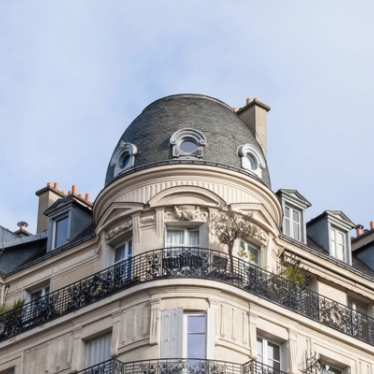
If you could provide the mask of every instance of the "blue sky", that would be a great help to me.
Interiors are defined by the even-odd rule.
[[[15,230],[17,221],[26,220],[35,229],[37,202],[34,192],[50,181],[57,181],[66,189],[76,182],[80,191],[96,194],[103,186],[107,165],[116,142],[133,118],[151,101],[165,95],[184,92],[204,93],[221,99],[233,106],[241,106],[247,96],[257,96],[272,107],[269,117],[269,162],[273,188],[296,188],[314,204],[308,213],[308,219],[326,209],[341,209],[357,223],[365,224],[374,219],[373,139],[374,127],[372,123],[374,95],[374,24],[372,20],[374,5],[372,1],[317,0],[311,1],[192,0],[98,1],[13,1],[0,1],[0,140],[1,200],[0,209],[0,224]]]

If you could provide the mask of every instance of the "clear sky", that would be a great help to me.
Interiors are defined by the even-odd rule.
[[[235,106],[243,105],[247,96],[257,96],[272,107],[269,117],[269,162],[273,188],[296,188],[314,204],[308,213],[308,219],[326,209],[342,209],[354,222],[366,224],[374,218],[373,138],[374,66],[374,1],[314,0],[294,1],[210,0],[63,1],[9,0],[0,2],[0,194],[0,224],[15,230],[17,221],[26,220],[35,229],[37,198],[33,193],[50,181],[57,181],[67,190],[74,182],[82,192],[90,191],[94,197],[103,186],[107,165],[116,142],[133,118],[150,102],[164,95],[187,92],[208,94]]]

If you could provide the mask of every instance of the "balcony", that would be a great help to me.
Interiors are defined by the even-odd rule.
[[[263,364],[255,360],[251,360],[244,364],[240,364],[223,361],[218,361],[198,359],[161,359],[159,360],[147,360],[124,363],[118,360],[110,360],[80,371],[76,374],[165,374],[287,374],[278,369]]]
[[[147,252],[131,258],[48,294],[30,303],[15,311],[9,311],[0,315],[0,341],[14,336],[32,328],[82,308],[135,285],[154,280],[178,278],[185,278],[206,279],[225,283],[239,288],[249,293],[267,300],[322,324],[374,346],[374,319],[366,315],[360,313],[310,290],[301,287],[278,275],[268,272],[241,259],[235,257],[231,259],[224,253],[202,248],[180,247],[182,248],[166,248]]]

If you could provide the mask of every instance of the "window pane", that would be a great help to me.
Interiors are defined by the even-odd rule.
[[[66,242],[68,235],[68,217],[64,217],[64,218],[56,220],[55,223],[55,235],[54,248],[58,247],[62,245]]]
[[[280,359],[280,351],[279,346],[270,342],[268,342],[268,359],[274,361],[272,360],[279,361]]]
[[[285,221],[285,234],[289,236],[291,236],[291,228],[290,221],[286,216]]]
[[[199,231],[197,230],[188,230],[187,239],[187,243],[185,243],[185,245],[190,246],[198,246],[199,244]]]
[[[188,317],[188,333],[205,333],[206,331],[206,316],[204,315],[191,315],[189,316]]]
[[[285,217],[290,218],[291,212],[290,211],[290,207],[286,206],[285,207]]]
[[[187,354],[188,358],[198,358],[202,359],[206,357],[206,338],[205,334],[189,334],[188,337],[188,341]]]
[[[263,343],[262,339],[258,338],[257,341],[257,357],[258,361],[263,362]]]
[[[292,209],[293,213],[293,219],[294,221],[299,223],[300,221],[300,211],[299,211],[296,209]]]
[[[184,238],[184,231],[182,230],[168,230],[167,233],[167,241],[166,245],[171,247],[176,246],[183,246]]]

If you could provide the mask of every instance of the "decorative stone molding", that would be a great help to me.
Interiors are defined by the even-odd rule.
[[[111,229],[106,233],[105,238],[106,240],[110,240],[112,239],[121,233],[126,231],[130,229],[132,227],[132,223],[131,220],[127,220],[127,221]]]
[[[238,149],[238,154],[241,159],[241,167],[258,176],[261,178],[263,173],[263,171],[266,167],[265,161],[262,155],[258,151],[252,144],[243,144]]]
[[[205,145],[208,144],[205,135],[200,131],[195,129],[189,128],[185,128],[177,131],[172,135],[170,139],[170,143],[172,147],[172,157],[193,157],[202,158]],[[183,145],[189,143],[189,147]]]
[[[138,152],[137,146],[133,144],[121,141],[117,149],[110,162],[110,166],[114,167],[113,173],[114,177],[121,173],[121,172],[133,167],[135,162],[135,157]]]
[[[165,213],[167,219],[172,220],[186,221],[195,222],[207,222],[208,218],[208,211],[197,206],[187,205],[183,205],[179,206],[174,206],[172,210],[166,210]]]

